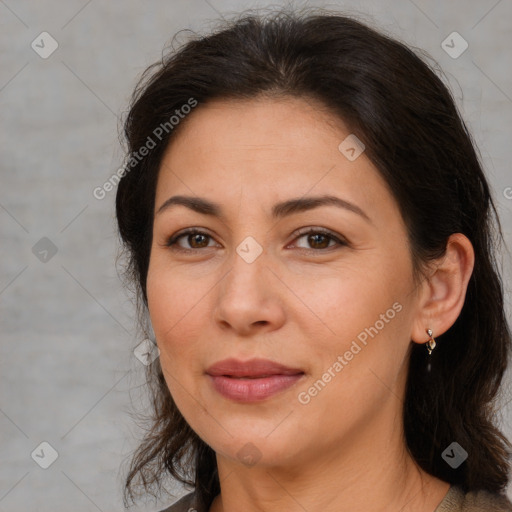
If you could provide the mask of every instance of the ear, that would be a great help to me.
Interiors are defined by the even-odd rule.
[[[460,233],[450,235],[448,240],[445,255],[429,265],[430,271],[420,286],[418,307],[411,334],[411,339],[417,343],[425,343],[429,338],[426,329],[432,329],[434,338],[444,333],[454,324],[462,309],[465,299],[468,283],[474,267],[474,252],[472,244],[466,236]]]

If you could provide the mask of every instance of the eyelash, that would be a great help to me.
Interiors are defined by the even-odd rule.
[[[187,253],[196,252],[202,249],[207,249],[210,247],[206,247],[199,249],[189,249],[180,247],[176,244],[181,238],[197,234],[204,235],[212,239],[213,237],[207,233],[195,228],[191,228],[170,237],[164,245],[174,250]],[[349,244],[344,240],[335,235],[331,232],[323,229],[308,228],[304,228],[297,233],[295,240],[311,234],[317,234],[325,236],[336,242],[340,246],[348,246]],[[332,250],[334,246],[323,248],[324,249],[309,249],[299,248],[299,250],[310,252],[310,251],[317,252]]]

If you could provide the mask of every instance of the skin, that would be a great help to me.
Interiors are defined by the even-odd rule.
[[[164,155],[157,184],[152,248],[147,279],[148,306],[167,385],[181,413],[195,432],[216,451],[221,491],[209,510],[214,512],[341,511],[434,511],[449,489],[450,485],[420,470],[406,450],[401,415],[411,343],[426,343],[428,327],[438,336],[447,330],[460,314],[474,259],[471,243],[461,234],[451,235],[445,256],[426,269],[423,277],[415,281],[405,225],[390,190],[364,152],[351,162],[337,148],[351,131],[318,102],[297,98],[262,99],[215,101],[197,107],[180,128]],[[261,402],[240,404],[224,398],[213,389],[205,372],[211,364],[229,357],[245,360],[260,356],[306,372],[298,384]],[[362,331],[376,323],[397,302],[403,307],[306,406],[296,398],[326,372]],[[369,218],[336,206],[323,206],[278,219],[270,217],[273,204],[301,196],[334,195],[359,207]],[[156,213],[164,202],[173,195],[199,196],[222,205],[223,218],[198,213],[178,204]],[[250,264],[235,249],[250,235],[264,251]],[[334,239],[297,234],[305,226],[328,230],[347,244],[338,244]],[[165,244],[172,235],[195,226],[208,236],[181,238],[174,247]],[[256,464],[246,465],[237,454],[248,442],[256,447]]]

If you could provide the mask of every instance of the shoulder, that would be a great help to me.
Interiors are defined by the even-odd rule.
[[[181,498],[171,506],[159,512],[207,512],[202,509],[199,509],[197,505],[195,492],[191,492]]]
[[[444,499],[441,503],[436,512],[512,512],[512,504],[504,495],[492,493],[484,490],[472,491],[465,493],[459,486],[452,486]]]
[[[466,493],[463,503],[463,512],[475,512],[479,511],[494,512],[512,512],[512,503],[504,495],[491,493],[483,490]]]

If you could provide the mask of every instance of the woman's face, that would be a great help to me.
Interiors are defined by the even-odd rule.
[[[350,138],[347,128],[313,100],[292,99],[215,101],[196,108],[168,148],[162,162],[156,193],[154,229],[147,283],[148,306],[166,382],[179,409],[193,430],[222,457],[248,465],[302,464],[318,456],[327,456],[359,440],[385,434],[398,424],[407,368],[407,354],[417,313],[417,297],[406,230],[397,205],[382,178],[366,156]],[[261,358],[284,366],[289,370],[262,366],[219,368],[216,378],[209,374],[211,366],[228,358],[244,362]],[[176,201],[163,205],[175,195],[191,198],[189,206]],[[192,228],[200,233],[175,237]],[[325,196],[337,198],[339,203],[321,201]],[[203,202],[214,203],[215,207],[204,207]]]

